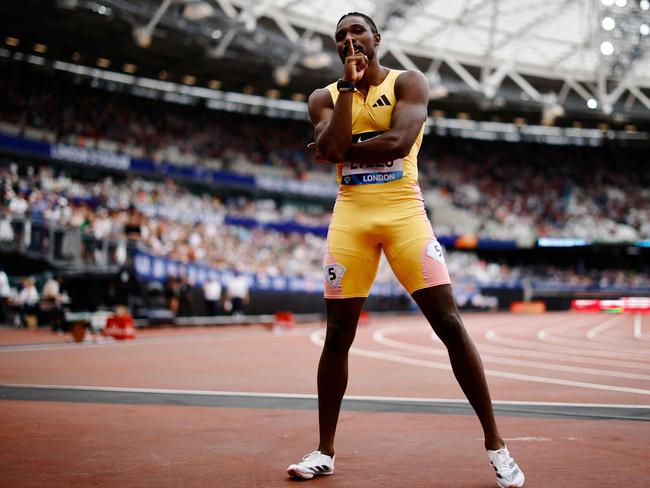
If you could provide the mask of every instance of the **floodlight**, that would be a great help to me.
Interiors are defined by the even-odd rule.
[[[273,76],[275,81],[278,86],[285,86],[289,84],[290,80],[290,70],[285,66],[281,66],[276,68],[273,72]]]
[[[133,31],[133,36],[135,41],[138,46],[145,49],[150,47],[152,42],[152,34],[150,30],[145,26],[138,26]]]
[[[187,19],[193,21],[199,21],[211,16],[214,15],[215,11],[214,7],[207,2],[203,1],[199,1],[195,2],[192,2],[185,5],[182,11],[182,15]]]
[[[598,107],[598,103],[595,99],[591,98],[588,101],[587,99],[587,104],[588,108],[592,109],[596,109]]]
[[[607,31],[610,31],[614,29],[616,25],[615,20],[611,17],[604,17],[602,20],[601,24],[603,29]]]
[[[301,59],[301,63],[306,67],[310,69],[321,69],[328,66],[332,63],[332,56],[326,52],[322,51],[312,54],[308,54]]]
[[[603,41],[605,42],[601,43],[600,50],[603,55],[608,56],[612,55],[614,51],[614,47],[612,43],[608,41]]]

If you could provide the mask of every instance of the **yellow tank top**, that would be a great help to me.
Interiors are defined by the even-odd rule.
[[[368,193],[380,193],[396,187],[412,186],[418,180],[417,155],[422,142],[424,123],[407,156],[402,159],[381,163],[355,163],[343,162],[337,164],[337,180],[340,186],[340,191],[350,191]],[[359,91],[353,94],[352,111],[352,138],[353,142],[365,141],[390,129],[392,112],[396,101],[394,85],[397,78],[403,71],[397,70],[391,70],[382,83],[377,86],[371,86],[365,99]],[[335,105],[339,94],[335,82],[326,87],[330,93]]]

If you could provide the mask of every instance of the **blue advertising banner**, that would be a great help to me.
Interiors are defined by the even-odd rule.
[[[155,256],[142,251],[135,251],[134,265],[137,276],[144,281],[151,281],[166,282],[168,278],[172,277],[176,278],[184,276],[195,286],[200,286],[210,280],[216,280],[225,286],[235,274],[235,271],[227,269],[217,269],[203,263],[184,263],[161,256]],[[269,275],[261,273],[242,273],[247,279],[251,290],[316,293],[323,294],[323,280],[318,277],[302,277],[282,275]],[[393,283],[379,283],[374,285],[371,293],[376,296],[397,296],[406,293],[398,283]]]

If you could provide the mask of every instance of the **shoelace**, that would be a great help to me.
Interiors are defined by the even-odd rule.
[[[303,461],[306,461],[311,460],[321,454],[319,451],[316,451],[312,452],[303,456]]]
[[[512,470],[510,465],[511,457],[507,451],[499,451],[496,455],[495,463],[497,470],[503,474],[510,474]]]

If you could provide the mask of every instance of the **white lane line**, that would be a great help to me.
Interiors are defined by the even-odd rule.
[[[650,340],[650,335],[643,333],[642,322],[642,314],[637,312],[635,315],[634,326],[634,337],[639,340],[643,340],[647,341]]]
[[[586,350],[582,348],[558,345],[554,345],[551,350],[540,347],[545,345],[538,342],[512,339],[509,339],[497,336],[493,331],[488,331],[485,338],[490,341],[505,346],[509,346],[517,348],[522,348],[535,349],[547,352],[555,351],[588,359],[598,359],[605,358],[610,360],[625,357],[625,360],[629,362],[629,360],[636,361],[640,359],[645,359],[637,356],[631,358],[624,353],[613,351],[602,351]],[[644,368],[648,368],[648,363],[645,363]],[[644,363],[636,363],[641,365]]]
[[[608,341],[607,343],[597,342],[587,342],[581,339],[574,339],[569,337],[565,337],[556,334],[574,329],[576,327],[557,326],[543,329],[537,332],[538,339],[552,344],[580,346],[583,350],[594,351],[611,351],[615,350],[618,354],[639,355],[647,356],[647,351],[640,350],[638,347],[627,347],[619,342]],[[628,319],[628,316],[623,315],[619,315],[609,319],[595,327],[592,330],[602,327],[609,328],[622,322]]]
[[[511,347],[498,345],[481,341],[479,336],[476,336],[472,338],[482,354],[485,351],[494,353],[499,355],[504,354],[509,357],[514,356],[534,357],[546,359],[555,359],[563,362],[567,362],[624,368],[650,370],[650,364],[634,361],[628,361],[616,359],[594,358],[587,356],[575,356],[572,354],[553,352],[558,348],[553,348],[553,350],[540,350],[539,347],[544,344],[537,342],[530,342],[531,346],[525,346]],[[545,325],[538,321],[533,324],[519,325],[513,326],[507,325],[499,329],[499,331],[508,330],[527,330],[536,325]],[[485,335],[488,339],[493,338],[495,341],[498,337],[494,329],[490,329],[485,332]],[[431,338],[437,343],[442,344],[442,341],[436,336],[435,332],[431,332]],[[561,318],[565,320],[566,315],[559,317],[551,317],[557,319]],[[404,326],[392,326],[397,330]],[[548,324],[548,319],[543,322]],[[592,318],[598,315],[594,314]],[[581,316],[580,320],[584,320]]]
[[[26,388],[30,389],[117,392],[153,394],[168,394],[210,396],[251,397],[297,399],[318,399],[317,394],[262,392],[252,392],[217,390],[156,389],[148,388],[115,387],[107,386],[71,385],[18,384],[17,384],[0,383],[0,388]],[[547,402],[500,400],[493,400],[493,404],[508,406],[546,406],[598,408],[612,408],[629,409],[650,408],[650,404],[620,404],[596,403]],[[420,403],[424,402],[437,403],[462,403],[470,405],[466,398],[455,399],[451,398],[380,396],[352,395],[345,395],[345,399],[351,400],[387,402]]]
[[[561,379],[496,370],[485,368],[485,375],[491,376],[532,382],[576,387],[609,391],[613,391],[643,395],[650,395],[650,390],[617,386]],[[452,371],[450,364],[418,359],[410,358],[352,347],[349,352],[355,355],[399,363],[443,370]],[[321,347],[324,345],[324,331],[314,331],[310,336],[310,341],[315,344]]]
[[[650,375],[600,369],[579,367],[524,360],[515,359],[507,357],[495,356],[481,352],[481,357],[483,361],[487,361],[495,363],[549,370],[582,374],[594,375],[650,381]],[[446,350],[439,350],[428,347],[419,346],[399,341],[386,337],[385,334],[395,328],[386,328],[374,332],[372,336],[377,343],[407,351],[439,356],[448,356]]]
[[[611,328],[618,324],[617,317],[613,317],[613,318],[598,325],[587,331],[586,335],[587,339],[594,340],[596,336],[602,332]]]
[[[647,357],[647,351],[641,351],[637,354],[630,354],[626,352],[611,350],[605,350],[585,349],[585,345],[582,341],[575,348],[567,345],[546,343],[538,341],[533,341],[509,338],[498,335],[495,329],[490,329],[485,332],[485,337],[488,341],[497,343],[501,345],[530,348],[540,350],[544,350],[544,346],[549,347],[551,351],[580,356],[606,358],[639,360],[638,355],[643,355]],[[499,330],[499,332],[512,329],[512,327],[504,327]]]
[[[549,442],[554,440],[548,437],[540,436],[528,436],[524,437],[502,438],[506,442]],[[483,441],[483,438],[478,438],[474,441]]]
[[[498,355],[504,355],[507,357],[518,356],[527,358],[532,357],[547,360],[554,360],[563,362],[620,368],[650,370],[650,364],[638,362],[600,358],[595,358],[562,353],[556,353],[549,351],[542,351],[531,349],[519,348],[515,348],[504,346],[492,345],[477,341],[475,343],[481,352],[491,352]]]
[[[536,332],[536,338],[541,339],[547,335],[549,331],[552,332],[562,332],[566,330],[574,330],[584,328],[591,325],[585,321],[583,317],[578,316],[573,319],[563,321],[559,324],[548,326]]]
[[[491,352],[500,355],[504,355],[508,357],[517,356],[532,357],[549,360],[556,360],[562,362],[566,362],[582,364],[590,364],[600,366],[608,366],[618,368],[624,368],[650,370],[650,364],[638,362],[620,360],[614,359],[596,358],[580,356],[574,356],[573,354],[557,353],[550,351],[543,351],[530,348],[501,346],[474,340],[481,353],[486,352]]]

